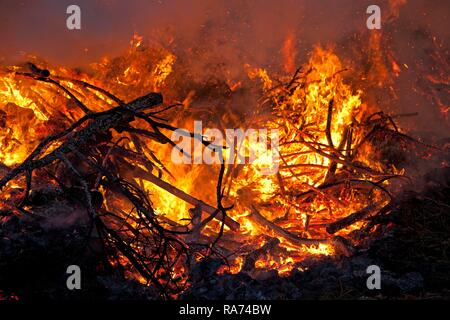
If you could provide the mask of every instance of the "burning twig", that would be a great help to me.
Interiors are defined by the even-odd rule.
[[[334,148],[334,145],[332,140],[331,131],[332,115],[333,111],[334,99],[331,99],[328,105],[328,109],[326,127],[326,136],[328,144],[331,148]]]

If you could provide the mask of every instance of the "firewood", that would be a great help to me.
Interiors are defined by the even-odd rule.
[[[219,210],[190,195],[174,186],[170,184],[150,173],[140,169],[136,168],[137,171],[138,169],[143,180],[147,180],[175,196],[189,203],[202,211],[211,215],[214,215]],[[228,216],[225,216],[224,223],[233,231],[238,231],[240,227],[240,224]],[[221,221],[223,216],[220,212],[214,218]]]
[[[380,206],[377,204],[371,204],[362,209],[355,212],[339,220],[329,224],[326,229],[329,234],[333,234],[340,230],[345,228],[357,222],[365,219],[370,216],[376,212],[381,213],[379,212],[384,212],[391,207],[391,203],[390,203],[377,211],[377,208]]]
[[[317,239],[301,238],[280,227],[267,219],[253,206],[252,207],[251,215],[249,217],[251,220],[263,228],[267,235],[271,236],[275,236],[283,239],[291,244],[291,245],[299,247],[323,244],[329,244],[333,246],[336,250],[346,256],[350,256],[352,252],[352,248],[346,244],[338,237],[330,239],[322,238],[324,239]]]

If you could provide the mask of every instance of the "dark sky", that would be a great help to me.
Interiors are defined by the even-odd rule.
[[[366,7],[370,4],[379,4],[382,9],[382,17],[386,18],[389,0],[374,1],[358,0],[239,0],[208,1],[204,0],[66,0],[0,0],[0,57],[8,62],[17,62],[25,59],[24,54],[35,54],[55,63],[81,65],[94,61],[105,55],[115,56],[124,50],[135,32],[148,38],[163,38],[170,33],[178,41],[187,46],[205,39],[204,35],[209,32],[208,42],[214,39],[223,43],[222,48],[231,52],[234,46],[254,55],[253,59],[262,64],[274,47],[278,48],[289,30],[293,31],[300,46],[309,51],[312,44],[319,42],[325,43],[336,41],[365,27]],[[424,26],[444,41],[448,41],[450,32],[449,15],[450,0],[410,0],[400,10],[400,19],[411,26]],[[66,7],[71,4],[80,5],[82,12],[82,31],[69,31],[66,27]]]

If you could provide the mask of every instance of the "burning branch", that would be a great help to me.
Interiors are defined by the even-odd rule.
[[[316,239],[302,238],[298,237],[268,220],[252,205],[252,211],[249,217],[250,219],[259,225],[264,228],[265,232],[270,236],[274,235],[279,238],[281,238],[288,242],[292,245],[301,248],[304,246],[318,246],[319,244],[323,244],[332,245],[339,252],[346,256],[351,256],[352,249],[345,244],[338,236],[332,239]]]
[[[379,214],[386,212],[393,206],[390,202],[389,204],[378,210],[378,205],[374,204],[371,204],[364,208],[351,214],[348,216],[332,223],[328,225],[326,229],[328,233],[333,234],[340,230],[345,228],[353,224],[358,221],[365,219],[371,215],[376,212]]]
[[[161,188],[192,205],[210,215],[214,215],[215,219],[222,220],[223,214],[219,212],[220,210],[217,209],[190,195],[166,182],[150,173],[142,171],[142,178],[151,182]],[[240,226],[238,222],[227,216],[224,216],[224,223],[233,231],[238,231]]]

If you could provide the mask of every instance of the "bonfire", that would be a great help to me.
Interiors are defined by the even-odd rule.
[[[192,108],[198,94],[194,89],[180,96],[176,89],[177,79],[171,78],[178,58],[169,50],[144,46],[140,37],[135,36],[128,50],[121,59],[103,61],[92,66],[91,73],[54,66],[35,58],[21,65],[3,67],[0,74],[0,211],[3,222],[16,217],[51,220],[60,215],[65,224],[75,220],[81,227],[77,236],[79,253],[90,252],[97,258],[95,269],[113,270],[124,279],[133,280],[156,290],[159,297],[176,298],[195,283],[198,266],[208,262],[215,275],[247,273],[257,278],[261,270],[271,270],[281,277],[305,271],[302,262],[310,258],[350,257],[380,230],[383,221],[399,204],[398,192],[402,184],[410,183],[408,172],[399,162],[384,158],[387,142],[400,153],[409,148],[417,148],[425,152],[441,152],[440,147],[424,143],[401,128],[396,121],[417,114],[392,114],[366,102],[364,89],[352,80],[356,71],[331,48],[316,46],[305,63],[292,71],[292,60],[283,74],[274,74],[263,68],[249,64],[242,65],[247,75],[246,83],[225,82],[228,95],[250,88],[258,97],[245,118],[226,107],[209,118],[208,123],[224,130],[228,126],[241,129],[262,128],[278,133],[277,148],[259,154],[251,164],[234,161],[255,149],[267,147],[267,141],[253,143],[248,138],[230,146],[223,141],[211,141],[207,134],[194,132],[193,123],[205,116],[206,110]],[[186,153],[171,136],[182,128],[188,142],[217,156],[222,163],[176,163],[171,159],[174,153],[183,157]],[[276,166],[277,170],[268,175],[261,172],[263,166]],[[292,39],[288,37],[283,51],[290,51]]]

